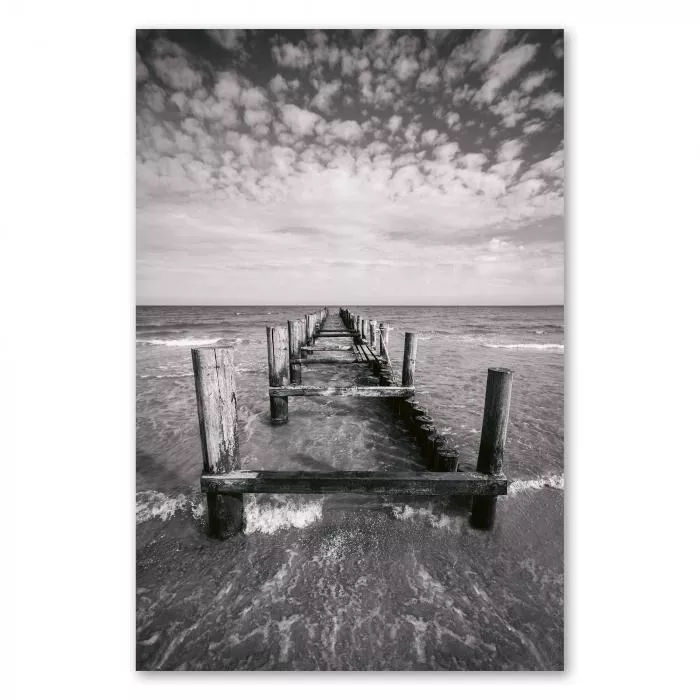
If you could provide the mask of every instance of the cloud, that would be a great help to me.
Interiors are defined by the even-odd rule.
[[[529,93],[539,87],[554,75],[553,71],[549,70],[545,70],[529,74],[521,83],[521,88],[524,92]]]
[[[420,89],[425,89],[430,90],[436,88],[440,82],[437,66],[431,69],[423,71],[420,75],[417,82],[417,87]]]
[[[143,95],[147,105],[153,112],[158,113],[162,112],[165,108],[166,93],[159,87],[149,82],[144,88]]]
[[[247,125],[252,127],[263,124],[269,124],[272,120],[272,116],[267,110],[247,109],[244,116],[244,120]]]
[[[421,143],[429,146],[434,145],[440,133],[435,129],[430,129],[423,132],[421,136]]]
[[[138,84],[148,79],[150,75],[148,68],[142,60],[140,54],[136,51],[136,80]]]
[[[287,289],[309,291],[326,280],[340,295],[347,271],[341,265],[330,274],[322,259],[357,260],[357,269],[371,268],[382,260],[382,286],[409,304],[411,291],[432,284],[451,289],[448,303],[479,302],[468,289],[492,289],[493,275],[503,275],[517,292],[501,301],[548,302],[557,297],[532,298],[512,280],[541,278],[554,295],[561,288],[564,163],[560,128],[563,96],[547,89],[547,80],[562,73],[544,33],[535,61],[521,52],[532,32],[416,32],[311,30],[305,33],[280,31],[215,36],[202,30],[198,39],[179,44],[163,37],[183,35],[156,31],[140,39],[136,67],[136,105],[138,292],[141,299],[146,285],[171,284],[170,289],[223,289],[222,278],[240,303],[267,303],[244,295],[269,288],[265,277],[273,268]],[[170,284],[158,276],[163,268],[182,271]],[[537,223],[553,221],[542,234]],[[249,60],[237,60],[241,51],[249,51]],[[202,303],[231,301],[212,297]],[[201,278],[194,270],[202,262]]]
[[[230,72],[220,73],[214,90],[216,96],[222,100],[227,100],[238,101],[242,90],[242,86],[239,77],[235,74]]]
[[[337,139],[348,142],[353,142],[361,140],[364,135],[360,126],[357,122],[350,120],[339,122],[333,122],[329,127],[329,133],[331,134]]]
[[[523,133],[528,134],[538,133],[544,130],[545,124],[538,120],[533,120],[526,123],[523,127]]]
[[[341,84],[340,80],[335,80],[331,82],[323,84],[319,87],[315,96],[311,102],[310,106],[329,114],[332,109],[332,104],[334,96],[338,94],[341,88]]]
[[[297,136],[306,136],[312,134],[316,123],[321,119],[319,115],[291,104],[286,104],[281,109],[282,122]]]
[[[564,99],[562,95],[555,92],[551,91],[532,100],[531,106],[532,108],[543,112],[548,116],[558,110],[563,108],[564,104]]]
[[[460,119],[459,114],[455,112],[450,112],[446,115],[445,120],[449,128],[459,128]]]
[[[524,147],[523,142],[517,139],[511,139],[500,144],[497,153],[497,161],[508,161],[517,158],[521,153]]]
[[[239,29],[211,29],[206,32],[217,44],[228,51],[236,51],[240,52],[243,48],[245,41],[245,30]]]
[[[272,55],[276,63],[287,68],[301,70],[306,69],[311,64],[312,58],[310,51],[305,43],[301,42],[298,46],[291,43],[285,43],[280,47],[272,46]]]
[[[483,30],[477,33],[470,45],[469,50],[474,57],[475,62],[481,65],[488,65],[497,54],[503,47],[507,41],[509,36],[509,30],[501,29],[494,29],[492,30]]]
[[[458,143],[452,142],[439,146],[434,149],[434,156],[439,160],[448,161],[452,160],[459,152],[460,150]]]
[[[502,87],[518,74],[534,57],[539,46],[530,44],[522,44],[507,51],[499,56],[488,68],[486,74],[486,79],[475,98],[478,102],[490,104]]]
[[[515,127],[518,122],[526,118],[528,113],[527,110],[530,102],[530,98],[522,95],[516,91],[512,91],[509,95],[490,107],[490,111],[501,118],[501,123],[504,127],[511,128]]]
[[[420,71],[420,64],[412,57],[401,56],[396,62],[393,67],[394,73],[399,80],[403,82],[412,78]]]

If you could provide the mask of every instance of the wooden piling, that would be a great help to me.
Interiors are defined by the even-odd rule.
[[[414,386],[414,377],[417,348],[417,339],[415,333],[405,333],[405,338],[403,362],[402,377],[402,386]]]
[[[480,445],[476,471],[489,475],[500,474],[503,470],[504,454],[512,386],[512,370],[500,368],[489,368],[488,373]],[[490,529],[494,526],[497,499],[493,497],[474,497],[470,522],[474,528]]]
[[[379,323],[379,353],[382,358],[387,359],[388,357],[388,347],[389,329],[389,325],[385,323]]]
[[[455,449],[448,447],[444,448],[441,448],[438,453],[438,467],[437,471],[446,472],[453,472],[457,471],[459,464],[459,452]]]
[[[292,384],[302,384],[302,367],[299,361],[301,358],[301,349],[303,338],[302,322],[299,320],[288,320],[289,347],[290,367],[290,380]]]
[[[281,387],[289,384],[289,350],[288,331],[287,327],[272,327],[268,326],[267,331],[269,382],[270,387]],[[274,396],[270,395],[271,423],[276,424],[282,424],[288,422],[288,398],[284,396]]]
[[[234,369],[234,349],[230,347],[215,348],[199,347],[191,350],[203,460],[203,475],[224,475],[240,469],[239,444],[237,421],[237,396]],[[207,493],[207,499],[209,531],[212,536],[224,539],[240,529],[243,523],[243,500],[240,494],[223,495],[215,493]]]
[[[366,342],[368,340],[369,336],[369,331],[368,320],[363,318],[361,321],[361,332],[362,340]]]
[[[377,341],[378,332],[377,325],[378,325],[376,320],[369,320],[369,344],[371,348],[374,352],[378,352]]]

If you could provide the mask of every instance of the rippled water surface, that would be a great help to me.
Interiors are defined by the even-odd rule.
[[[194,670],[555,670],[563,668],[563,494],[564,316],[562,307],[352,307],[352,311],[390,324],[389,353],[395,368],[400,367],[404,331],[418,332],[417,392],[443,433],[450,434],[467,466],[476,462],[487,367],[504,366],[514,370],[514,379],[506,457],[509,495],[499,499],[495,531],[481,532],[469,528],[464,505],[449,499],[408,499],[365,496],[246,496],[246,534],[221,543],[207,537],[204,508],[198,488],[201,458],[190,350],[195,345],[233,345],[236,350],[243,469],[398,470],[423,468],[408,435],[382,400],[313,397],[289,398],[289,424],[270,426],[265,329],[317,309],[297,307],[138,307],[137,311],[136,366],[137,669]],[[344,383],[370,375],[353,364],[304,368],[304,383]],[[331,307],[328,323],[336,324],[337,308]]]

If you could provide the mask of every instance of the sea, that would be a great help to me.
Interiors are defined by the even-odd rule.
[[[423,470],[416,446],[384,400],[361,398],[290,397],[288,424],[271,426],[269,414],[266,325],[280,325],[320,308],[288,306],[138,306],[136,312],[136,664],[138,670],[473,671],[556,671],[564,669],[564,307],[473,307],[347,306],[354,313],[389,324],[388,351],[392,366],[400,372],[405,331],[417,333],[416,395],[460,452],[460,465],[472,469],[477,458],[488,367],[506,367],[514,371],[504,470],[509,482],[508,496],[499,497],[494,530],[471,529],[465,504],[454,498],[329,495],[245,495],[245,532],[222,542],[207,536],[205,503],[198,486],[202,463],[191,355],[193,346],[234,347],[243,470]],[[304,366],[304,383],[352,383],[370,375],[362,365]],[[329,307],[329,322],[336,323],[338,307]]]

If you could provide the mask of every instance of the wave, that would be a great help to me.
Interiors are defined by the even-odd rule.
[[[139,339],[135,342],[139,344],[173,346],[194,346],[214,344],[225,339],[221,337],[211,338],[184,337],[186,338],[168,339],[157,338],[151,339]]]
[[[246,494],[244,498],[244,533],[249,534],[257,533],[268,534],[293,528],[305,528],[321,520],[323,513],[323,497],[268,494]],[[142,524],[150,520],[159,519],[165,522],[178,513],[189,513],[196,521],[202,521],[206,512],[204,498],[200,495],[177,494],[173,496],[153,490],[136,493],[136,523]],[[455,534],[462,532],[466,522],[464,516],[444,513],[444,504],[437,502],[418,507],[405,504],[391,506],[391,513],[397,520],[423,523],[437,529],[444,529]],[[564,474],[553,474],[530,480],[515,480],[508,483],[508,496],[549,488],[559,490],[564,490]]]
[[[269,495],[244,495],[245,529],[246,534],[258,533],[269,534],[282,530],[306,527],[321,519],[323,508],[323,501],[321,497],[311,499],[303,496]],[[141,524],[156,519],[166,522],[179,513],[189,513],[196,520],[203,520],[206,511],[204,499],[201,495],[189,495],[184,494],[170,495],[154,490],[149,490],[136,493],[136,523]]]
[[[182,373],[160,374],[146,374],[138,375],[138,379],[143,380],[165,379],[178,378],[185,378],[194,376],[192,372]]]
[[[483,347],[498,349],[517,349],[539,351],[563,351],[565,346],[563,344],[551,343],[520,343],[506,344],[484,343]]]
[[[264,495],[250,495],[244,499],[245,513],[245,534],[257,533],[270,534],[278,531],[293,528],[304,528],[321,519],[323,510],[323,501],[322,497],[313,498],[284,495]]]
[[[204,504],[201,497],[193,497],[182,494],[172,496],[153,490],[136,492],[136,521],[138,525],[157,518],[166,521],[173,517],[176,513],[181,511],[185,512],[189,510],[196,520],[204,515]]]
[[[549,475],[535,479],[527,480],[515,480],[508,483],[508,495],[514,495],[523,492],[538,490],[545,488],[551,488],[559,490],[564,490],[564,474],[556,474],[554,475]]]

